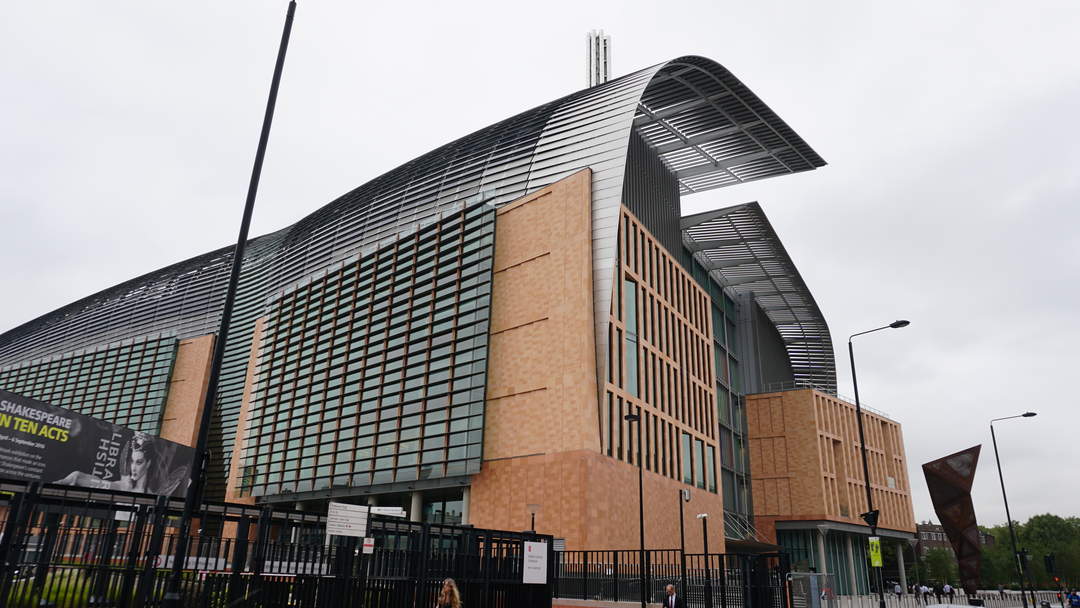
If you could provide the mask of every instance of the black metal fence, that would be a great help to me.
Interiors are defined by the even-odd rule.
[[[198,534],[189,545],[182,585],[183,605],[195,607],[309,608],[334,607],[396,608],[433,606],[443,578],[454,577],[468,606],[487,608],[549,608],[553,585],[522,584],[523,541],[552,541],[549,536],[403,521],[395,518],[373,517],[369,527],[376,544],[373,553],[364,553],[357,538],[338,537],[326,543],[324,514],[227,503],[205,503],[198,515]],[[175,526],[183,504],[177,499],[0,480],[0,608],[56,607],[141,608],[161,605],[168,570],[174,558]],[[555,572],[555,552],[549,552],[548,573]]]
[[[790,598],[786,579],[790,568],[787,554],[685,554],[685,563],[679,550],[648,550],[644,552],[644,568],[641,563],[642,553],[636,550],[612,551],[564,551],[557,554],[555,573],[555,597],[589,600],[640,602],[643,588],[648,604],[662,603],[667,584],[673,584],[685,600],[687,608],[790,608]]]

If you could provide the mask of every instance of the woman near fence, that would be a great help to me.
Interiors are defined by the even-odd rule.
[[[459,591],[454,580],[450,578],[444,580],[437,602],[436,608],[461,608],[461,601]]]

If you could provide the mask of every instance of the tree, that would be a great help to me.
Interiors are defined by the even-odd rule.
[[[928,550],[925,556],[925,562],[927,570],[927,579],[931,581],[942,583],[951,582],[955,584],[958,578],[958,567],[953,553],[947,549],[936,547]]]

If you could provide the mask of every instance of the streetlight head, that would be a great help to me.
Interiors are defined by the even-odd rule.
[[[891,328],[902,328],[910,325],[910,321],[906,320],[896,320],[888,326]]]
[[[1037,413],[1035,412],[1024,412],[1026,413],[1022,414],[1022,417],[1033,417],[1037,415]]]
[[[636,422],[640,420],[640,416],[637,414],[627,414],[624,416],[624,420],[631,422]]]
[[[691,499],[691,493],[690,489],[684,488],[680,490],[681,497],[684,502],[689,502]]]
[[[697,514],[696,517],[698,519],[704,519],[708,518],[708,513],[700,513],[702,514]]]

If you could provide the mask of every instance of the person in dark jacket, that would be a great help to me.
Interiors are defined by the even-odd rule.
[[[662,603],[663,608],[685,608],[684,600],[681,595],[677,594],[674,585],[668,584],[666,587],[666,595]]]

